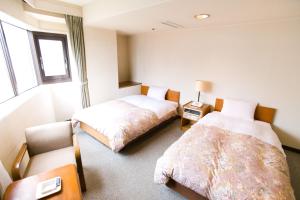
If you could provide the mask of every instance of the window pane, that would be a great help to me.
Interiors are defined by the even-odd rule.
[[[6,65],[5,59],[1,48],[0,50],[0,102],[2,102],[14,96],[14,94],[12,86],[10,80],[8,72]]]
[[[2,23],[8,47],[16,79],[17,83],[18,93],[20,93],[33,87],[37,85],[37,81],[34,69],[34,66],[28,36],[27,31],[17,27],[4,23]]]
[[[54,40],[39,39],[41,54],[43,62],[43,65],[45,76],[47,76],[66,75],[65,61],[64,57],[63,46],[62,41]]]

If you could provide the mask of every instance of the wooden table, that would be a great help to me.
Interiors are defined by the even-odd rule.
[[[61,177],[62,183],[62,188],[60,192],[56,193],[42,199],[61,200],[81,200],[82,198],[79,180],[78,177],[76,167],[75,165],[68,165],[43,173],[25,178],[15,182],[11,183],[8,187],[4,195],[4,200],[35,200],[36,190],[37,184],[42,181],[59,176]]]

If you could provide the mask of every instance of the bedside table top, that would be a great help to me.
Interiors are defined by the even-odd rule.
[[[204,104],[200,107],[194,106],[192,106],[192,102],[194,101],[191,101],[183,105],[183,108],[187,108],[193,110],[199,111],[203,110],[207,110],[209,108],[209,104]]]

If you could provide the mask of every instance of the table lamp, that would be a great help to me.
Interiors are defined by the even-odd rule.
[[[197,102],[193,102],[192,106],[193,105],[194,106],[201,107],[202,105],[202,103],[200,101],[200,96],[201,92],[205,92],[208,91],[209,87],[209,85],[207,81],[200,80],[196,80],[195,87],[195,89],[198,93],[198,100]]]

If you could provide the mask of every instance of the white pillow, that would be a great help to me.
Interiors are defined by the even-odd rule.
[[[221,113],[227,116],[243,119],[247,120],[252,121],[254,120],[254,116],[257,104],[258,103],[253,102],[249,102],[245,101],[228,99],[224,99],[223,107],[221,111]]]
[[[159,87],[150,86],[148,91],[147,96],[151,97],[158,100],[165,100],[165,96],[168,90],[167,88],[163,88]]]

